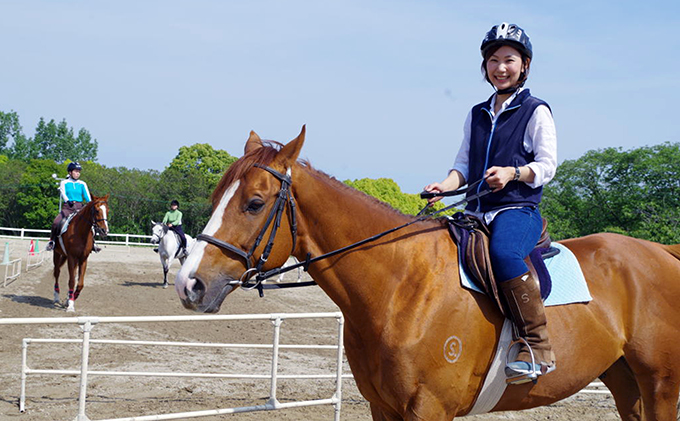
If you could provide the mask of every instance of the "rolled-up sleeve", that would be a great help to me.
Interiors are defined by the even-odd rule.
[[[557,142],[555,125],[551,112],[547,106],[543,105],[537,107],[528,122],[525,134],[525,147],[530,145],[534,153],[534,161],[526,165],[535,173],[534,181],[526,184],[533,188],[537,188],[546,184],[554,177],[557,166]]]

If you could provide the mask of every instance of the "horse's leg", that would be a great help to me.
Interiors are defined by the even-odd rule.
[[[677,406],[680,393],[680,358],[675,343],[669,344],[667,338],[678,337],[676,332],[664,332],[664,328],[659,330],[656,337],[641,342],[638,349],[632,348],[627,350],[625,357],[634,375],[640,390],[642,398],[642,412],[644,421],[677,421],[678,410]],[[664,344],[664,347],[655,347],[654,344]]]
[[[636,375],[642,396],[643,405],[642,405],[644,420],[649,421],[677,421],[678,410],[677,406],[680,386],[677,379],[670,379],[658,373],[645,373]]]
[[[387,414],[377,405],[373,403],[370,403],[371,415],[373,421],[402,421],[402,417],[397,417],[391,416]]]
[[[406,413],[403,419],[406,421],[449,421],[454,419],[454,415],[449,414],[450,409],[445,408],[437,397],[433,394],[431,390],[424,386],[420,386],[417,390],[416,394],[412,397],[408,403]]]
[[[171,258],[165,258],[161,255],[161,262],[163,267],[164,277],[163,284],[163,288],[167,288],[168,286],[167,273],[168,275],[169,267],[171,262]]]
[[[59,280],[60,270],[66,260],[63,255],[55,251],[53,254],[53,262],[54,266],[53,271],[53,275],[55,280],[54,287],[54,305],[60,305],[60,299]]]
[[[67,306],[67,312],[74,312],[75,310],[74,304],[75,298],[75,294],[74,287],[75,289],[77,263],[76,259],[70,256],[68,257],[69,285],[68,297]]]
[[[84,279],[86,271],[87,265],[87,260],[86,260],[79,264],[78,279],[78,285],[75,291],[74,296],[74,302],[78,297],[84,287]]]
[[[638,421],[642,419],[642,407],[641,394],[634,375],[623,356],[618,360],[600,376],[601,381],[606,385],[613,395],[618,411],[623,421]]]

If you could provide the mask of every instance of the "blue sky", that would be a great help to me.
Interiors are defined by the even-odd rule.
[[[627,149],[666,142],[680,142],[680,132],[671,99],[678,95],[680,63],[680,2],[674,1],[405,1],[401,0],[289,1],[66,1],[0,1],[0,31],[4,58],[0,75],[0,111],[17,111],[26,135],[32,136],[39,118],[65,120],[77,130],[84,126],[99,142],[99,162],[109,165],[163,170],[183,146],[202,142],[240,157],[250,129],[266,138],[285,142],[295,137],[303,124],[307,124],[307,139],[302,154],[316,167],[342,180],[385,177],[394,179],[406,192],[415,193],[430,182],[442,180],[450,167],[460,144],[464,119],[471,106],[486,99],[493,92],[480,73],[479,45],[488,28],[503,21],[520,24],[531,37],[535,52],[528,87],[551,105],[557,126],[559,161],[578,158],[588,150],[619,146]]]

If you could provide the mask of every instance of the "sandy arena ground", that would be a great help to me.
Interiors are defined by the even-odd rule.
[[[269,396],[269,380],[195,379],[185,378],[118,377],[90,375],[86,411],[91,420],[204,410],[264,404]],[[90,259],[83,292],[76,302],[76,316],[118,316],[193,315],[182,307],[171,284],[180,264],[175,262],[169,275],[171,288],[161,289],[162,271],[158,256],[149,249],[119,249],[109,247]],[[22,338],[83,338],[78,325],[0,325],[0,420],[27,420],[36,421],[73,420],[78,412],[78,375],[28,375],[26,413],[19,414],[21,348]],[[205,372],[270,374],[270,352],[266,350],[246,350],[110,345],[94,345],[91,350],[90,365],[92,370]],[[92,331],[91,339],[112,339],[228,343],[252,343],[271,344],[273,329],[270,321],[99,324]],[[74,315],[52,304],[53,286],[51,255],[42,266],[25,273],[4,289],[0,282],[0,318],[33,317],[69,317]],[[258,297],[257,292],[238,290],[225,301],[220,314],[335,312],[337,308],[317,286],[276,291],[266,291],[264,300]],[[580,394],[548,407],[519,412],[497,413],[466,418],[472,420],[619,420],[611,395]],[[334,344],[338,323],[332,319],[303,320],[287,320],[282,325],[281,344]],[[33,344],[29,347],[28,366],[34,369],[79,369],[81,347],[71,344]],[[335,365],[333,351],[287,350],[280,354],[280,374],[332,374]],[[279,380],[277,395],[280,402],[331,398],[335,387],[333,380]],[[333,420],[334,408],[326,405],[296,409],[206,417],[197,419],[272,420]],[[341,420],[370,420],[370,410],[352,380],[344,380]],[[24,257],[23,273],[27,243],[11,241],[12,258]],[[62,300],[67,292],[66,275],[62,274],[61,282]],[[298,275],[293,274],[287,279],[296,280]]]

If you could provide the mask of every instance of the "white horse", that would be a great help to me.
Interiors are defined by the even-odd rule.
[[[153,244],[159,244],[158,253],[163,267],[164,275],[163,288],[168,288],[167,274],[171,263],[175,258],[179,259],[181,264],[183,264],[195,241],[191,236],[185,234],[187,243],[186,248],[186,252],[178,251],[180,246],[180,240],[179,235],[172,231],[173,235],[167,235],[170,230],[168,226],[160,222],[151,221],[152,227],[152,237],[150,241]]]

